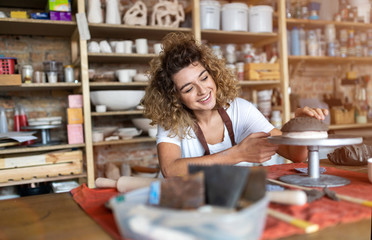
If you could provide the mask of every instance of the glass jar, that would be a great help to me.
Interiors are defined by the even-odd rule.
[[[65,65],[64,68],[65,82],[74,82],[74,69],[72,65]]]
[[[22,75],[23,83],[31,83],[32,81],[33,72],[33,68],[32,65],[24,65],[22,68]]]

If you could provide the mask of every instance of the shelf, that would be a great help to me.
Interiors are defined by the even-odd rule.
[[[0,0],[0,7],[13,8],[19,8],[40,9],[44,9],[47,3],[47,0],[31,0],[33,1],[27,0],[11,0],[13,1],[5,0]]]
[[[243,86],[255,86],[272,85],[278,85],[280,84],[280,80],[261,80],[257,81],[249,80],[242,80],[244,81],[240,81],[239,80],[238,85]]]
[[[23,83],[22,85],[18,86],[0,86],[0,92],[9,91],[21,91],[40,90],[59,90],[74,89],[79,88],[81,87],[81,83],[71,83],[61,82],[59,83],[33,83],[27,84]]]
[[[108,116],[125,115],[139,115],[143,114],[143,110],[129,110],[125,111],[115,111],[99,112],[91,112],[91,116]]]
[[[293,19],[289,18],[291,19],[286,19],[288,29],[292,29],[295,26],[302,26],[303,28],[310,29],[322,28],[322,29],[328,24],[334,24],[336,29],[340,29],[345,28],[357,30],[367,30],[372,28],[372,24],[361,23],[347,22],[341,22],[331,21],[319,20],[299,19]]]
[[[85,144],[63,144],[59,145],[45,146],[40,147],[36,147],[24,146],[14,147],[10,148],[0,149],[0,155],[20,153],[28,153],[35,152],[48,151],[65,149],[80,148],[86,147],[85,146]]]
[[[123,89],[127,89],[130,87],[140,87],[142,88],[148,86],[148,82],[131,82],[127,83],[117,82],[90,82],[90,89],[94,90],[107,89],[116,89],[114,90]]]
[[[148,63],[150,60],[156,56],[156,54],[135,54],[137,53],[129,54],[109,53],[88,53],[88,62],[107,63]]]
[[[206,40],[211,43],[218,44],[222,44],[231,43],[233,42],[237,44],[252,43],[258,45],[263,45],[271,43],[278,41],[278,34],[276,33],[262,33],[240,32],[231,31],[211,30],[202,30],[201,32],[201,36],[203,40]]]
[[[128,144],[135,143],[153,142],[157,141],[156,140],[156,138],[146,137],[138,137],[136,138],[124,140],[111,141],[107,141],[97,142],[93,143],[93,146],[99,146],[116,145]]]
[[[35,178],[28,180],[15,181],[11,181],[4,183],[0,183],[0,187],[10,186],[28,184],[34,183],[47,182],[58,181],[74,179],[79,178],[86,178],[88,174],[84,173],[82,174],[78,174],[66,175],[55,177],[39,178]]]
[[[76,22],[72,21],[56,21],[50,20],[28,19],[4,18],[0,18],[0,34],[7,35],[21,35],[44,36],[54,36],[70,38],[77,27]]]
[[[307,62],[308,63],[329,64],[346,64],[359,63],[370,64],[372,61],[372,57],[331,57],[325,56],[321,57],[309,56],[288,56],[288,62],[291,63]]]
[[[148,38],[152,40],[160,40],[167,34],[171,32],[191,32],[191,28],[176,28],[153,26],[133,26],[117,24],[109,24],[101,23],[97,24],[89,23],[89,30],[92,38],[113,38],[126,39],[133,40],[137,38]]]
[[[345,124],[335,125],[331,125],[329,126],[329,130],[333,130],[350,129],[367,128],[372,128],[372,122],[368,122],[370,123],[360,124]]]

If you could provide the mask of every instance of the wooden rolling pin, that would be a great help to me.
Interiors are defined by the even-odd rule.
[[[117,181],[115,180],[110,179],[106,178],[96,178],[95,183],[96,187],[101,188],[117,188],[118,191],[122,193],[128,192],[139,188],[146,187],[150,186],[152,182],[162,180],[158,178],[137,177],[125,176],[121,176]]]

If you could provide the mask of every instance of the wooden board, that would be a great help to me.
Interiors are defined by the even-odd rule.
[[[82,161],[82,151],[66,151],[62,152],[60,151],[51,152],[46,154],[30,155],[31,154],[20,156],[14,157],[0,158],[0,169],[16,168],[33,166],[46,165],[51,164],[62,163],[75,162]]]
[[[34,178],[43,178],[60,176],[67,175],[78,174],[82,173],[82,161],[74,161],[76,162],[54,164],[38,166],[18,168],[8,169],[4,169],[0,170],[0,182],[18,181],[22,180],[26,180]]]
[[[83,171],[83,153],[79,150],[80,151],[56,152],[48,153],[44,154],[21,156],[5,158],[0,158],[0,183],[12,181],[28,180],[34,178],[41,178],[52,177],[75,174],[81,174]]]

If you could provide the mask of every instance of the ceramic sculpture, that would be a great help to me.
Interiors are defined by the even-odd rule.
[[[184,10],[181,4],[178,3],[178,0],[174,0],[173,2],[165,0],[160,0],[159,3],[155,4],[152,14],[151,19],[151,26],[155,26],[178,27],[180,22],[184,21],[185,17]]]
[[[145,4],[141,1],[137,1],[125,14],[123,18],[123,20],[124,24],[129,25],[138,25],[145,26],[147,23],[147,8]]]

